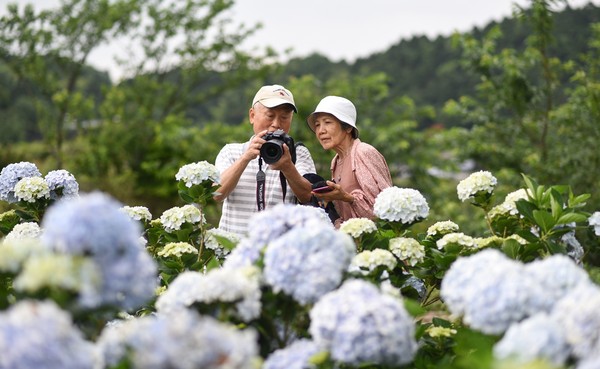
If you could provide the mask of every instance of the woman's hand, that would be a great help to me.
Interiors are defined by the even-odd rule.
[[[338,200],[351,203],[354,201],[354,197],[350,194],[343,190],[342,186],[332,181],[326,181],[326,183],[331,190],[327,192],[316,192],[312,191],[312,194],[318,198],[326,202],[329,202],[334,200]]]

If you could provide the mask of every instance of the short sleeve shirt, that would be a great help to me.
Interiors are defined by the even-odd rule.
[[[247,232],[247,224],[252,215],[257,212],[256,189],[256,175],[259,169],[258,157],[250,162],[242,174],[236,187],[223,202],[222,213],[219,226],[223,230],[245,236]],[[270,169],[268,165],[263,162],[262,169],[265,173],[265,205],[267,209],[283,202],[283,193],[280,178],[280,171]],[[245,151],[249,142],[244,143],[234,143],[225,145],[216,158],[215,166],[221,173],[231,166]],[[314,162],[308,149],[304,146],[296,146],[296,167],[300,175],[316,172]],[[287,183],[285,203],[294,203],[295,196]]]

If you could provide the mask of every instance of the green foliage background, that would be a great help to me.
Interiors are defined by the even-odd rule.
[[[43,173],[56,169],[67,169],[76,176],[82,191],[104,190],[128,205],[145,205],[156,215],[180,202],[173,185],[175,172],[184,164],[204,160],[212,162],[225,142],[243,141],[252,133],[247,121],[248,102],[261,84],[280,83],[293,90],[299,110],[290,135],[310,148],[320,174],[327,177],[331,154],[322,150],[303,121],[322,97],[330,94],[348,96],[357,105],[361,138],[377,147],[386,157],[397,186],[416,188],[424,194],[434,211],[423,228],[436,221],[454,219],[466,233],[485,231],[485,224],[472,222],[472,208],[456,199],[456,183],[469,172],[481,169],[492,171],[500,183],[495,195],[501,196],[521,186],[521,172],[542,183],[569,184],[576,193],[591,192],[586,211],[600,209],[600,194],[594,191],[600,183],[600,86],[599,82],[600,8],[590,4],[580,9],[566,8],[556,14],[552,9],[563,2],[532,0],[527,8],[517,9],[513,17],[464,34],[432,39],[420,36],[400,41],[384,52],[350,63],[334,63],[319,54],[283,62],[268,48],[249,54],[238,49],[242,41],[253,36],[251,30],[241,27],[235,32],[225,31],[226,13],[233,1],[177,2],[126,0],[111,1],[67,0],[58,8],[38,13],[30,6],[11,5],[0,23],[0,167],[19,161],[33,161]],[[122,36],[141,48],[143,55],[120,62],[128,77],[117,83],[87,65],[89,53],[111,40]],[[220,211],[218,206],[210,208],[209,220],[216,225]],[[597,261],[595,247],[589,247],[590,260]],[[142,26],[142,19],[150,20],[149,26]]]

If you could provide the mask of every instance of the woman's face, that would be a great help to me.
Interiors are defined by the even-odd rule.
[[[315,121],[315,127],[314,127],[316,136],[322,146],[326,150],[333,149],[337,151],[336,149],[341,148],[343,143],[347,140],[351,140],[351,130],[344,130],[340,121],[332,115],[328,113],[317,113]]]

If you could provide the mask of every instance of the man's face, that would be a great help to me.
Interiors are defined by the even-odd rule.
[[[278,129],[282,129],[284,132],[288,133],[290,129],[293,116],[293,110],[291,106],[287,104],[280,105],[272,108],[268,108],[258,102],[249,110],[249,117],[250,121],[253,126],[253,130],[255,134],[267,130],[273,132]]]

